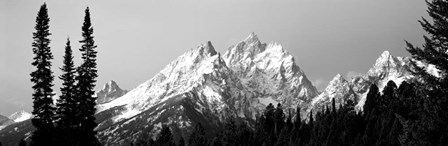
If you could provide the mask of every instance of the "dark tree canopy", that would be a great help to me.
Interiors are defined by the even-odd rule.
[[[161,131],[158,136],[156,142],[155,140],[156,145],[165,146],[169,146],[174,145],[172,132],[171,131],[169,127],[165,125],[162,125],[162,127]]]
[[[76,98],[75,77],[75,69],[73,59],[72,50],[70,45],[70,41],[68,38],[65,49],[65,53],[63,63],[63,67],[59,69],[61,69],[63,73],[59,78],[62,80],[61,94],[58,100],[55,120],[56,124],[56,129],[59,135],[56,135],[58,144],[71,145],[75,144],[71,137],[75,129],[74,130],[73,116],[74,118],[78,109],[76,104],[77,100]]]
[[[54,130],[53,121],[54,113],[55,109],[52,98],[54,95],[52,87],[54,78],[53,73],[51,70],[51,61],[53,58],[49,45],[51,40],[48,38],[51,34],[49,31],[49,22],[48,11],[45,3],[41,6],[37,15],[35,28],[36,32],[33,33],[33,37],[32,50],[35,55],[32,65],[36,67],[36,70],[31,73],[31,81],[34,85],[32,86],[34,93],[32,94],[33,98],[33,109],[32,114],[34,115],[31,121],[33,125],[36,129],[33,133],[31,139],[31,145],[45,145],[52,144],[53,136],[53,128]]]
[[[205,133],[205,129],[203,128],[201,123],[197,123],[194,128],[193,132],[191,133],[190,138],[188,143],[189,145],[202,146],[206,146],[207,144],[207,139]]]
[[[418,104],[410,103],[418,109],[422,109],[415,115],[419,115],[417,119],[404,116],[400,122],[404,125],[405,129],[401,140],[403,144],[409,145],[413,144],[422,145],[435,145],[448,143],[448,136],[441,133],[448,133],[448,111],[448,83],[447,75],[448,71],[448,4],[446,0],[434,0],[430,1],[426,1],[428,7],[427,11],[432,20],[430,20],[423,18],[419,22],[428,35],[424,35],[424,43],[422,47],[417,47],[408,42],[407,42],[407,50],[415,60],[412,71],[417,78],[416,82],[418,87],[416,90],[420,97],[415,99]],[[434,66],[438,71],[438,73],[427,71],[427,66],[419,66],[417,62]]]
[[[94,130],[97,125],[94,115],[96,110],[95,108],[96,104],[96,98],[93,96],[95,93],[94,89],[95,85],[97,76],[98,78],[97,71],[96,54],[97,54],[95,42],[93,39],[93,28],[91,23],[90,16],[89,8],[87,6],[85,13],[84,22],[82,28],[82,32],[83,40],[79,41],[82,44],[80,49],[82,56],[83,61],[81,65],[76,69],[77,73],[76,79],[78,82],[76,86],[77,88],[78,113],[75,117],[74,124],[78,126],[77,131],[76,141],[78,141],[80,145],[98,145],[99,143],[96,137],[96,131]]]

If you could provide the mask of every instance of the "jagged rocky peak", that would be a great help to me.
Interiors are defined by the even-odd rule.
[[[248,61],[254,59],[255,55],[256,55],[262,52],[266,49],[266,44],[262,44],[256,34],[252,32],[247,38],[235,45],[231,46],[228,50],[223,56],[224,60],[229,64],[234,64],[238,62],[239,61],[247,60]],[[243,62],[246,63],[248,62]]]
[[[333,86],[342,84],[346,82],[347,82],[346,79],[341,76],[343,75],[338,74],[329,82],[329,86]]]
[[[337,74],[329,84],[326,89],[327,94],[332,96],[335,97],[344,96],[350,92],[350,83],[339,74]]]
[[[122,96],[128,92],[129,91],[121,89],[115,81],[112,80],[110,81],[104,85],[102,89],[96,92],[97,99],[97,103],[100,104],[106,103],[111,101],[117,98]]]
[[[204,51],[201,53],[210,54],[208,55],[213,56],[217,54],[217,53],[212,44],[210,41],[208,41],[204,44],[202,44],[199,50]]]
[[[213,56],[219,53],[215,50],[211,42],[209,41],[205,42],[207,43],[202,44],[198,47],[197,48],[193,48],[188,51],[182,55],[181,56],[197,57],[201,57],[201,58]]]
[[[325,91],[315,98],[313,100],[311,103],[312,109],[317,108],[312,106],[322,106],[322,104],[329,103],[334,97],[338,103],[343,103],[346,99],[344,98],[348,98],[352,93],[350,87],[350,83],[339,74],[337,74],[329,83],[325,89]]]
[[[227,65],[234,70],[244,72],[251,70],[253,66],[264,70],[280,70],[280,66],[281,67],[292,69],[296,72],[303,74],[299,67],[295,63],[294,57],[279,44],[275,42],[272,42],[268,44],[261,42],[256,34],[252,33],[244,40],[237,44],[232,46],[227,50],[223,56],[223,58]]]
[[[251,33],[250,34],[243,42],[245,42],[245,44],[259,44],[261,43],[257,35],[253,32]]]
[[[397,83],[398,86],[402,81],[407,79],[411,77],[411,75],[409,71],[410,59],[409,57],[397,57],[393,56],[388,52],[390,51],[384,51],[376,61],[372,68],[367,72],[367,76],[371,82],[375,83],[381,90],[384,86],[386,82],[387,83],[390,79]]]
[[[105,91],[112,92],[110,91],[117,90],[121,90],[115,81],[112,80],[110,81],[103,86],[102,90]]]
[[[389,51],[384,51],[379,57],[376,61],[372,68],[369,70],[367,74],[370,76],[377,76],[381,78],[381,75],[382,77],[384,73],[389,73],[396,72],[404,65],[403,58],[401,57],[395,57],[391,55]]]
[[[345,89],[347,89],[349,84],[349,82],[339,74],[337,74],[329,83],[325,90],[326,93],[329,94],[335,94],[343,92],[345,92]]]
[[[268,100],[283,103],[284,107],[291,106],[297,106],[297,104],[310,99],[318,94],[317,90],[307,78],[305,74],[298,66],[295,62],[294,57],[279,44],[274,42],[268,44],[262,43],[255,33],[251,33],[247,38],[237,44],[230,47],[223,56],[223,59],[228,67],[232,70],[241,81],[245,89],[251,91],[254,96],[259,97],[261,102],[270,99]]]

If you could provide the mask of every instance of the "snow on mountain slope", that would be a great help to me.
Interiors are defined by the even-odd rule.
[[[156,76],[140,85],[123,96],[106,104],[98,105],[98,112],[100,112],[113,107],[124,105],[125,109],[120,115],[114,117],[114,122],[132,117],[160,103],[184,93],[188,92],[206,82],[205,76],[219,75],[223,70],[227,70],[218,53],[214,49],[210,42],[208,42],[195,49],[191,49],[169,64],[159,73]],[[226,84],[226,80],[221,80],[221,84]],[[220,67],[224,65],[224,69]],[[211,101],[214,99],[208,99]]]
[[[123,96],[105,104],[101,104],[97,106],[100,123],[98,127],[100,138],[109,143],[120,144],[121,137],[116,137],[117,133],[125,134],[129,134],[129,129],[123,128],[130,124],[144,122],[148,124],[134,125],[134,127],[149,128],[146,125],[176,124],[198,122],[199,119],[203,119],[203,122],[207,122],[219,120],[228,115],[235,115],[232,108],[228,106],[227,102],[234,101],[230,98],[238,98],[232,93],[237,93],[242,90],[242,86],[239,81],[221,58],[219,53],[215,51],[211,43],[209,42],[188,51],[169,64],[161,71],[151,79],[140,85]],[[156,133],[160,127],[154,127],[148,132]],[[137,134],[142,129],[136,129],[133,134]],[[171,118],[179,119],[174,122],[170,122]],[[190,123],[186,128],[192,126]],[[101,118],[103,114],[106,118]]]
[[[119,87],[115,81],[112,80],[110,81],[104,85],[102,89],[96,92],[95,92],[97,99],[97,103],[100,104],[106,103],[111,101],[117,98],[122,96],[128,92],[129,91],[123,90]]]
[[[27,112],[23,110],[16,112],[10,115],[9,118],[10,119],[14,121],[15,122],[20,122],[30,119],[32,116],[32,114]]]
[[[22,110],[17,112],[16,112],[12,114],[8,117],[7,117],[0,115],[0,130],[1,130],[12,124],[17,123],[28,120],[29,119],[32,117],[32,114],[29,113]]]
[[[258,107],[258,109],[252,109],[260,111],[267,105],[259,105],[269,99],[283,104],[283,107],[295,109],[298,104],[302,104],[307,102],[318,94],[317,90],[307,78],[305,74],[296,64],[293,56],[283,48],[280,44],[273,42],[266,44],[261,42],[256,34],[251,33],[246,39],[233,46],[231,46],[223,56],[224,59],[228,67],[232,69],[237,76],[241,81],[244,87],[250,94],[244,96],[249,96],[249,99],[258,99],[258,101],[249,101],[247,107]]]

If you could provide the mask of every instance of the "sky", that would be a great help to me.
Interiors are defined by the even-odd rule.
[[[75,57],[75,64],[80,65],[79,43],[85,8],[90,7],[91,17],[98,54],[97,60],[99,76],[96,89],[100,89],[107,81],[114,80],[124,89],[131,89],[151,78],[173,60],[188,50],[210,40],[217,51],[223,53],[232,45],[243,40],[252,32],[256,33],[262,42],[276,42],[280,44],[295,57],[296,62],[318,89],[322,90],[337,73],[346,77],[367,72],[382,52],[388,50],[395,56],[409,56],[405,49],[405,40],[421,46],[424,32],[418,22],[423,17],[427,18],[425,1],[419,0],[218,0],[128,0],[124,1],[112,0],[0,0],[0,115],[9,115],[18,110],[32,111],[32,85],[29,74],[36,69],[31,64],[33,56],[31,44],[37,13],[41,5],[46,2],[49,11],[51,39],[50,47],[54,56],[52,69],[55,75],[54,90],[58,93],[62,82],[56,77],[61,75],[62,58],[67,37],[71,39]]]

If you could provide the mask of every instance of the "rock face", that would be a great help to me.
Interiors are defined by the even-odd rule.
[[[117,98],[122,96],[128,92],[127,90],[123,90],[119,87],[115,81],[112,80],[110,81],[104,85],[102,89],[96,92],[97,102],[97,104],[103,104],[111,101]]]
[[[307,78],[305,74],[295,62],[295,58],[279,44],[274,42],[267,44],[261,42],[256,34],[252,33],[246,39],[231,47],[227,51],[223,56],[227,66],[232,69],[234,73],[240,80],[243,86],[246,91],[244,95],[249,102],[242,102],[241,100],[234,104],[237,108],[242,107],[243,111],[238,111],[240,115],[245,115],[247,118],[254,115],[249,115],[264,108],[271,102],[277,103],[278,102],[282,103],[283,107],[295,109],[297,105],[301,105],[310,101],[311,97],[318,95],[318,91]]]

